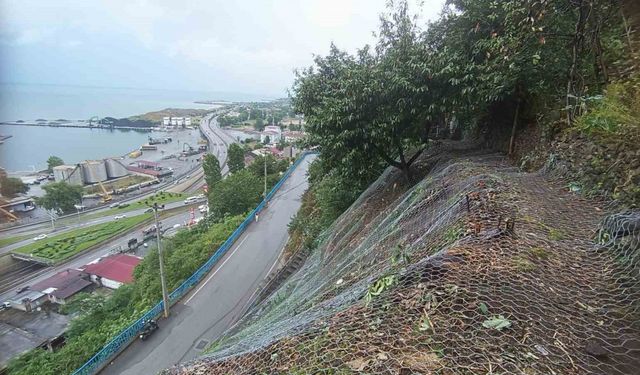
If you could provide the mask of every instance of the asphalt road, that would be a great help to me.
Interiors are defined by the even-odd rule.
[[[254,222],[200,284],[180,302],[172,308],[170,318],[159,322],[160,329],[144,342],[137,340],[133,343],[108,366],[103,370],[101,374],[154,374],[177,363],[194,359],[204,347],[220,336],[227,329],[243,314],[249,302],[255,295],[261,283],[272,270],[288,238],[288,224],[301,205],[301,196],[307,188],[306,171],[314,156],[308,156],[300,165],[270,203],[268,208],[260,214],[259,222]]]

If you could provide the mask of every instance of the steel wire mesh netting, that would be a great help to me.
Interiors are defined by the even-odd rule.
[[[375,374],[637,374],[640,370],[640,325],[639,244],[640,214],[629,212],[607,216],[605,204],[571,193],[558,177],[548,172],[534,174],[518,173],[500,154],[443,149],[420,158],[420,167],[427,176],[409,189],[404,188],[401,174],[389,168],[330,228],[301,268],[281,285],[272,295],[256,306],[200,359],[165,371],[172,374],[317,374],[364,373]]]

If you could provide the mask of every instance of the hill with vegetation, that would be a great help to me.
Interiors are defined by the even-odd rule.
[[[308,144],[321,152],[309,171],[310,186],[300,211],[290,225],[289,262],[282,271],[289,275],[199,359],[164,371],[168,374],[230,373],[235,374],[287,373],[292,374],[436,374],[479,373],[634,374],[640,370],[640,214],[637,210],[640,194],[640,115],[638,101],[638,5],[632,1],[504,1],[449,0],[440,18],[423,28],[404,2],[392,4],[382,19],[377,44],[350,55],[333,44],[328,56],[317,56],[312,67],[298,72],[292,92],[293,107],[305,117]]]

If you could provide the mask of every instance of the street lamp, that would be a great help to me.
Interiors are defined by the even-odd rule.
[[[164,310],[164,317],[168,319],[169,313],[169,302],[164,272],[163,251],[162,253],[161,240],[160,225],[158,217],[158,209],[164,209],[164,205],[159,206],[155,201],[153,206],[156,230],[157,242],[159,258],[160,272],[161,283],[163,300]]]

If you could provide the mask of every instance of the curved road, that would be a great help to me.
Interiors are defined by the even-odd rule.
[[[258,222],[254,222],[200,284],[172,308],[170,318],[159,322],[160,329],[144,342],[136,340],[100,373],[105,374],[154,374],[177,363],[194,359],[204,347],[216,339],[242,315],[258,289],[261,283],[273,269],[288,239],[288,224],[301,205],[301,196],[308,187],[306,173],[314,155],[306,157],[281,188],[269,205],[260,215]]]

